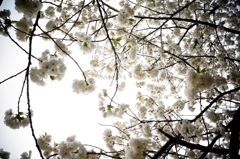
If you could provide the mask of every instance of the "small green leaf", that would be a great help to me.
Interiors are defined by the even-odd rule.
[[[50,79],[53,81],[55,78],[55,77],[50,75]]]
[[[92,3],[94,6],[95,4],[95,0],[93,0]]]
[[[198,64],[196,71],[199,73],[200,73],[200,68]]]
[[[117,46],[119,43],[115,41],[113,41],[114,46]]]
[[[122,45],[120,43],[120,42],[122,39],[122,37],[117,37],[119,38],[114,39],[116,38],[113,38],[113,42],[114,46]]]
[[[201,71],[201,73],[205,73],[207,70],[207,68],[203,68]]]
[[[113,155],[115,156],[113,157],[119,158],[121,156],[117,153]]]
[[[27,42],[30,36],[26,36],[25,39]]]
[[[131,18],[129,18],[130,23],[131,22],[135,22],[135,19]]]
[[[122,37],[118,37],[117,39],[116,37],[116,41],[120,42],[122,39]]]
[[[58,146],[58,143],[56,142],[54,142],[54,147]]]
[[[111,110],[113,107],[114,106],[108,105],[107,106],[108,110]]]
[[[88,46],[87,42],[83,42],[83,46],[85,47],[89,47]]]

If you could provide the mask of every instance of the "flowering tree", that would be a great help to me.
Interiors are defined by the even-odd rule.
[[[217,158],[228,158],[235,159],[239,157],[240,79],[239,67],[240,61],[240,14],[239,10],[240,2],[233,0],[193,0],[189,1],[185,0],[174,1],[164,0],[127,0],[117,1],[97,0],[46,0],[15,0],[15,9],[24,16],[20,19],[12,21],[10,9],[0,11],[0,34],[9,38],[20,50],[28,55],[27,67],[21,71],[1,81],[1,86],[5,82],[21,74],[25,74],[19,102],[23,91],[26,90],[28,110],[21,112],[19,106],[16,113],[11,108],[5,112],[4,123],[12,129],[29,126],[41,158],[84,159],[115,158],[119,159],[170,158],[188,158],[192,159]],[[90,95],[97,87],[96,82],[110,78],[115,91],[109,95],[107,88],[98,94],[99,109],[104,118],[109,117],[120,118],[117,122],[103,132],[103,138],[108,150],[96,147],[89,147],[76,140],[75,136],[71,136],[64,140],[57,143],[52,143],[52,136],[46,133],[37,137],[34,132],[34,117],[30,99],[30,85],[34,84],[47,87],[49,83],[47,79],[61,81],[67,70],[67,66],[63,61],[70,58],[81,74],[78,79],[73,79],[72,88],[74,93]],[[126,100],[122,101],[115,101],[117,95],[127,87],[130,78],[135,80],[137,91],[131,98],[136,100],[135,105],[129,105]],[[32,50],[33,43],[36,38],[48,41],[53,44],[53,52],[46,48],[38,58]],[[80,51],[85,55],[91,55],[90,65],[91,69],[83,70],[81,64],[72,56]],[[4,159],[9,158],[10,153],[1,148],[0,157]],[[21,159],[31,158],[31,151],[22,153]],[[22,43],[29,44],[26,48],[22,47]],[[33,61],[39,63],[34,66]]]

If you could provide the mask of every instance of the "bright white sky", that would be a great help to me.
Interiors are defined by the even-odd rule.
[[[98,94],[102,89],[110,86],[111,81],[97,81],[97,85],[98,89],[93,93],[88,95],[78,95],[73,93],[71,88],[72,80],[77,78],[80,72],[75,64],[68,58],[64,60],[67,67],[67,73],[62,81],[58,82],[47,81],[45,87],[38,86],[31,82],[30,85],[30,96],[32,109],[34,110],[33,122],[35,130],[35,133],[37,137],[45,132],[52,135],[54,141],[59,142],[63,141],[69,136],[75,134],[78,140],[85,144],[90,144],[103,147],[105,144],[102,138],[102,131],[108,127],[99,126],[97,123],[108,124],[112,123],[113,119],[107,120],[102,118],[102,114],[98,110]],[[24,73],[0,85],[0,128],[1,132],[0,141],[0,147],[11,153],[10,159],[19,159],[22,152],[32,150],[33,152],[32,158],[40,158],[31,135],[30,127],[13,130],[8,127],[6,127],[3,121],[5,111],[12,108],[16,114],[17,104],[21,89],[24,77]],[[11,42],[8,38],[1,36],[0,39],[0,46],[1,50],[0,55],[0,81],[1,81],[22,70],[27,67],[27,55]],[[120,103],[132,104],[130,99],[135,99],[135,90],[130,89],[133,91],[124,91],[124,93],[118,93],[117,98]],[[86,70],[88,66],[87,60],[91,56],[83,56],[80,50],[73,50],[73,56],[79,63],[84,70]],[[52,44],[49,46],[49,42],[38,43],[35,39],[33,42],[33,52],[38,57],[46,48],[54,46]],[[0,10],[12,8],[14,5],[14,0],[4,0]],[[27,108],[25,92],[21,101],[20,110],[26,112]],[[17,12],[12,12],[11,17],[13,21],[17,15],[21,17]],[[33,58],[33,66],[37,66],[37,62]],[[24,48],[28,50],[27,44]],[[115,84],[111,87],[115,88]]]

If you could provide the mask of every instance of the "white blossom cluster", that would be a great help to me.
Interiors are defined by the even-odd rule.
[[[222,136],[225,135],[225,128],[222,126],[216,126],[218,127],[214,127],[216,128],[214,129],[217,134],[221,134]]]
[[[88,79],[86,80],[88,81],[82,80],[76,80],[78,79],[73,80],[72,86],[73,90],[73,92],[78,93],[76,94],[82,93],[87,94],[94,91],[96,87],[95,83],[95,79],[94,78],[90,78]]]
[[[45,27],[47,31],[50,31],[56,28],[57,26],[57,21],[51,20],[49,20],[46,25]],[[57,40],[56,43],[58,42]],[[58,43],[58,45],[59,45],[59,44]],[[61,45],[61,44],[60,43],[60,45]]]
[[[45,133],[45,134],[40,136],[37,140],[38,144],[40,148],[43,152],[43,154],[45,157],[49,157],[51,155],[56,154],[62,159],[86,159],[87,151],[85,147],[80,142],[76,140],[76,136],[74,135],[67,138],[66,141],[63,141],[58,144],[55,141],[52,147],[52,144],[51,146],[52,136]]]
[[[149,123],[144,123],[142,126],[142,130],[144,137],[152,137],[152,130]]]
[[[44,80],[48,78],[49,76],[51,79],[52,80],[61,80],[64,76],[66,71],[66,67],[64,63],[62,58],[58,58],[54,55],[49,54],[49,50],[45,50],[40,58],[42,61],[43,62],[39,62],[39,67],[32,67],[30,73],[30,77],[32,81],[38,85],[43,86],[46,84]]]
[[[185,120],[180,120],[182,121],[178,122],[175,128],[176,132],[178,132],[185,138],[187,138],[196,134],[197,129],[196,126],[194,126],[191,122],[190,124],[189,120],[183,119]]]
[[[133,76],[136,78],[134,79],[141,80],[145,79],[146,75],[146,74],[143,70],[143,66],[140,64],[139,64],[135,65],[135,67],[133,69]]]
[[[99,62],[98,59],[93,59],[89,62],[91,67],[94,68],[98,67],[99,66]]]
[[[114,110],[113,116],[117,117],[122,118],[122,117],[126,111],[127,109],[128,107],[129,109],[129,105],[127,104],[119,104],[118,107],[117,106]]]
[[[55,15],[55,10],[53,6],[48,6],[48,7],[45,11],[45,15],[51,18],[53,18]]]
[[[52,136],[45,133],[45,134],[40,136],[37,140],[38,144],[40,148],[43,152],[43,154],[45,157],[49,157],[52,153],[52,151],[55,155],[56,154],[58,153],[58,149],[56,148],[57,144],[52,145],[54,146],[51,145],[52,137]]]
[[[27,153],[28,152],[24,152],[21,154],[21,158],[19,159],[31,159],[32,150],[31,152],[31,150]]]
[[[30,122],[29,119],[29,114],[27,113],[19,112],[18,114],[14,114],[12,109],[10,109],[5,112],[4,123],[8,126],[13,129],[19,129],[20,127],[24,127],[28,126]],[[33,115],[32,111],[31,114],[32,115]]]
[[[216,122],[220,120],[224,119],[224,115],[223,117],[222,113],[217,113],[213,110],[208,110],[210,111],[206,112],[206,117],[209,119],[211,120],[209,121]]]
[[[5,10],[1,10],[0,13],[0,18],[4,19],[4,20],[9,18],[11,14],[11,11],[9,10],[3,9]]]
[[[71,54],[71,51],[67,49],[69,48],[65,45],[67,44],[65,44],[59,39],[58,38],[55,42],[55,43],[54,47],[57,52],[62,56],[64,57],[68,55],[66,54]]]
[[[3,159],[9,159],[10,157],[10,153],[6,151],[3,151],[3,149],[0,149],[0,158]],[[29,153],[25,152],[24,151],[21,155],[21,158],[19,159],[31,159],[31,153],[33,152],[29,151]]]
[[[240,83],[240,75],[239,71],[233,70],[231,70],[230,73],[229,77],[230,76],[231,83],[232,82],[239,85]]]
[[[28,18],[24,17],[23,18],[16,22],[16,26],[18,30],[17,32],[16,30],[16,35],[17,39],[23,42],[25,42],[27,39],[30,28],[33,24],[31,19],[26,19]]]
[[[82,33],[75,33],[76,39],[77,37],[78,43],[79,45],[81,50],[85,53],[90,53],[95,49],[95,45],[92,41],[92,37],[89,35]]]
[[[131,24],[133,24],[131,23],[135,20],[134,19],[130,18],[134,16],[134,11],[130,6],[126,4],[126,6],[125,4],[121,10],[120,9],[117,17],[118,22],[121,26],[125,26]]]
[[[75,136],[71,136],[69,137],[68,137],[66,141],[62,141],[57,147],[58,151],[59,149],[59,154],[57,154],[61,157],[59,158],[66,159],[86,159],[87,155],[87,151],[83,144],[75,139],[77,137]]]
[[[129,58],[127,59],[134,60],[132,61],[136,60],[137,56],[137,43],[135,39],[131,38],[127,40],[127,47],[129,48],[128,55],[127,57]]]
[[[138,106],[138,114],[141,119],[146,119],[146,117],[148,113],[147,114],[148,109],[144,106],[140,106],[139,108]]]
[[[10,155],[10,153],[6,151],[3,151],[3,149],[0,149],[0,158],[5,159],[9,159]]]
[[[103,134],[103,140],[105,141],[106,145],[109,150],[114,151],[115,136],[112,135],[112,131],[110,129],[106,129]]]
[[[98,96],[100,100],[99,103],[99,109],[102,113],[103,117],[115,117],[122,118],[124,114],[129,107],[129,105],[127,104],[121,103],[123,104],[118,104],[118,106],[106,105],[105,107],[105,98],[103,98],[107,96],[107,92],[104,88],[103,90],[103,94],[101,93],[100,92]]]
[[[23,13],[24,15],[24,17],[28,18],[26,19],[31,19],[35,18],[38,12],[39,11],[40,11],[42,7],[42,3],[41,3],[37,0],[15,0],[15,8],[19,13]]]
[[[9,19],[11,14],[10,10],[9,10],[3,9],[5,10],[0,10],[0,18],[4,20],[5,22],[6,23]],[[7,35],[2,25],[0,25],[0,35],[7,36]]]
[[[214,82],[214,78],[208,73],[197,73],[191,69],[188,69],[186,75],[186,81],[185,94],[187,98],[189,101],[193,101],[195,96],[197,95],[197,93],[211,88]]]
[[[146,158],[144,156],[144,150],[148,145],[150,142],[150,140],[145,138],[135,138],[131,137],[129,141],[129,147],[125,147],[125,158],[130,159],[142,159]]]
[[[109,105],[108,104],[105,108],[104,105],[104,104],[101,100],[99,103],[99,110],[102,111],[103,117],[112,117],[110,116],[115,117],[122,118],[127,109],[128,107],[129,109],[129,105],[125,104],[120,104],[116,107]]]
[[[196,159],[196,154],[193,152],[195,151],[189,150],[188,149],[187,154],[188,158],[191,159]]]

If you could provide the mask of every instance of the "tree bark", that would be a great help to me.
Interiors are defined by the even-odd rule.
[[[240,108],[238,108],[238,109],[235,113],[233,119],[231,123],[230,130],[231,131],[230,144],[229,148],[230,150],[230,159],[237,159],[239,156],[239,139],[240,123]]]

